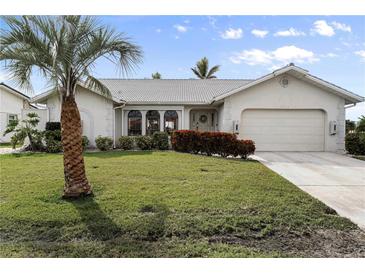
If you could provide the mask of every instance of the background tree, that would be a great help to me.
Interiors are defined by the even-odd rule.
[[[102,83],[92,76],[93,69],[96,61],[101,57],[105,57],[120,67],[123,72],[129,72],[141,59],[142,54],[139,47],[131,42],[121,34],[112,29],[97,22],[94,17],[86,16],[34,16],[12,17],[2,17],[7,28],[1,29],[0,38],[0,61],[5,61],[5,67],[21,87],[31,89],[30,78],[32,72],[35,68],[51,83],[58,92],[61,99],[61,130],[63,151],[65,184],[64,191],[64,197],[77,197],[84,195],[91,194],[92,190],[85,173],[82,143],[82,135],[80,115],[75,99],[75,93],[78,84],[83,83],[86,87],[110,96],[110,92]]]
[[[23,143],[26,138],[28,137],[30,150],[35,151],[41,146],[41,139],[37,138],[42,136],[41,134],[36,128],[40,120],[39,116],[35,113],[27,113],[26,118],[20,121],[16,120],[11,121],[7,127],[3,135],[9,134],[10,133],[14,133],[11,139],[11,143],[14,150],[18,143]]]
[[[355,122],[350,120],[346,120],[346,127],[345,125],[346,134],[355,130],[356,126],[356,123]]]
[[[205,57],[204,57],[196,63],[196,67],[192,68],[191,69],[196,76],[201,79],[208,79],[217,78],[214,74],[218,71],[219,71],[220,66],[218,65],[217,65],[213,67],[209,70],[209,62],[207,58]]]
[[[154,73],[152,73],[152,79],[161,79],[161,74],[158,72]]]
[[[359,121],[356,128],[356,132],[365,132],[365,117],[363,114],[360,118],[359,116]]]

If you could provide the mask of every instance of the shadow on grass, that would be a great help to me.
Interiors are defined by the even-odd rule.
[[[116,223],[101,209],[99,205],[92,196],[88,197],[85,197],[79,200],[69,200],[77,210],[81,218],[82,223],[84,223],[89,233],[89,238],[101,241],[112,241],[122,236],[127,236],[137,241],[154,241],[161,237],[163,237],[165,233],[165,221],[169,211],[166,205],[159,204],[150,204],[142,205],[138,212],[134,213],[133,222],[130,224],[124,227]]]
[[[122,234],[122,229],[108,216],[102,211],[99,205],[92,196],[88,196],[77,200],[66,200],[69,202],[76,208],[81,218],[82,223],[84,223],[88,230],[91,238],[94,240],[102,240],[100,241],[110,240],[119,236]]]

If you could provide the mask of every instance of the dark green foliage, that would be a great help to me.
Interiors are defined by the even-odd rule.
[[[61,131],[61,123],[59,122],[47,122],[45,128],[46,131],[53,131],[57,130]]]
[[[350,120],[346,120],[346,127],[345,125],[346,134],[355,130],[356,126],[356,123],[355,122]]]
[[[348,153],[355,155],[365,155],[365,133],[350,133],[346,135],[345,140],[345,146]]]
[[[48,126],[49,130],[44,131],[44,139],[46,152],[51,153],[58,153],[62,151],[61,134],[61,130],[56,128],[58,127],[53,125],[55,124],[50,124],[53,126]]]
[[[360,133],[361,132],[365,132],[365,116],[363,115],[360,117],[358,118],[360,119],[356,128],[356,132]]]
[[[121,136],[119,139],[119,148],[121,148],[123,150],[129,150],[133,149],[134,145],[134,137],[128,136]]]
[[[95,140],[96,145],[99,150],[104,151],[111,150],[113,147],[113,142],[112,138],[108,137],[106,137],[98,136]]]
[[[87,147],[88,149],[89,144],[89,140],[87,136],[82,136],[82,144],[84,151]]]
[[[151,150],[153,147],[153,141],[151,136],[136,136],[135,139],[137,147],[141,149],[142,150]]]
[[[153,147],[159,150],[168,150],[169,148],[169,138],[168,133],[164,132],[155,132],[152,137],[153,141]]]

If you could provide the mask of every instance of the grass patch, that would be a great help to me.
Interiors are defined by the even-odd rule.
[[[63,176],[62,155],[54,154],[32,153],[0,156],[1,171],[0,194],[0,257],[265,257],[300,256],[363,256],[364,236],[352,222],[339,216],[322,203],[303,192],[280,176],[255,161],[240,161],[171,152],[120,152],[86,153],[85,158],[88,178],[93,186],[94,196],[72,201],[62,200]],[[331,248],[332,242],[337,244]],[[337,241],[343,241],[343,246]]]

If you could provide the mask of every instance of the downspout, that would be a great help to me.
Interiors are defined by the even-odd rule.
[[[126,102],[123,102],[122,105],[118,106],[113,108],[113,147],[116,148],[116,109],[122,109],[124,106],[125,108]],[[123,126],[123,122],[122,120],[122,124]]]

